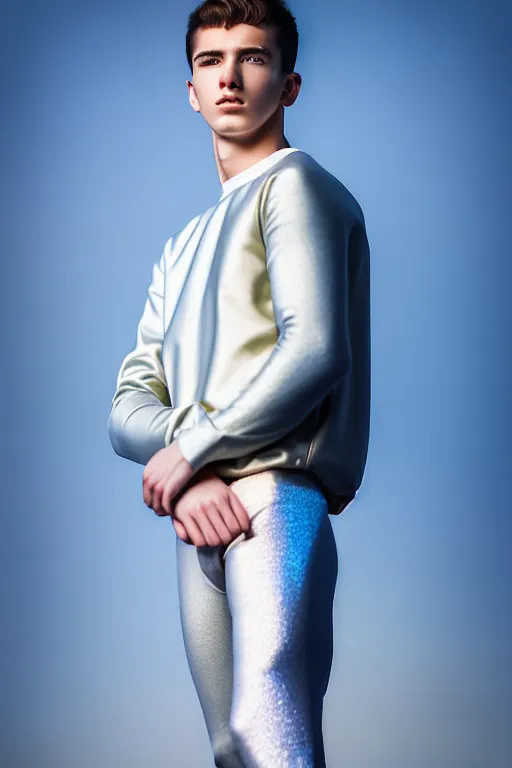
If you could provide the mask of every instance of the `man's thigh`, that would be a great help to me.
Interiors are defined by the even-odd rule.
[[[212,584],[201,568],[198,548],[176,537],[176,551],[178,586],[181,623],[186,654],[193,681],[196,689],[213,750],[216,755],[226,754],[234,750],[229,729],[233,676],[232,626],[226,595]],[[238,765],[237,761],[224,763],[228,765]]]
[[[320,728],[322,699],[329,675],[332,652],[332,607],[337,571],[336,545],[327,511],[327,502],[308,474],[292,470],[270,470],[237,480],[231,486],[248,510],[251,521],[250,537],[241,534],[225,551],[226,590],[232,617],[234,666],[232,717],[239,730],[258,728],[261,733],[273,734],[271,743],[258,747],[259,751],[284,750],[285,741],[294,744],[298,754],[311,755],[314,739],[321,740]],[[257,743],[260,734],[250,732],[248,738]],[[322,663],[312,658],[311,654],[324,658]],[[315,631],[313,624],[319,622],[322,628]]]

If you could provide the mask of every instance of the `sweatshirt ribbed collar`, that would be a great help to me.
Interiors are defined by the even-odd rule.
[[[291,147],[287,147],[275,151],[227,180],[221,184],[222,190],[221,199],[238,187],[247,182],[252,180],[270,168],[281,159],[285,156],[295,151],[301,151],[297,148]]]

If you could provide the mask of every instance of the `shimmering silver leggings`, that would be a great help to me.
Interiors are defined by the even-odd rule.
[[[187,658],[206,724],[217,768],[322,768],[326,767],[322,731],[323,700],[331,670],[333,643],[332,608],[338,569],[337,549],[325,499],[310,473],[289,469],[264,471],[235,481],[231,486],[247,509],[252,523],[251,530],[226,545],[197,547],[176,537],[178,585],[181,621]]]

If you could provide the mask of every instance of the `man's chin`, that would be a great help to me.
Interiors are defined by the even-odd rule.
[[[260,128],[260,125],[255,126],[246,121],[232,119],[228,121],[222,121],[221,125],[217,120],[214,125],[210,126],[212,130],[219,138],[234,139],[239,139],[246,142],[254,139],[257,135]]]

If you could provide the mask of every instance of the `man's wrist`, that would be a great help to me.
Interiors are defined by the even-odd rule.
[[[192,479],[196,479],[198,481],[207,479],[218,478],[217,474],[212,468],[207,466],[204,466],[196,472]]]
[[[191,482],[193,482],[196,477],[198,481],[206,479],[215,479],[219,480],[228,486],[234,481],[226,479],[216,472],[214,468],[205,465],[194,475]]]
[[[184,494],[198,483],[205,480],[216,478],[220,479],[216,473],[208,466],[204,466],[196,472],[194,474],[173,498],[172,503],[174,506]]]

